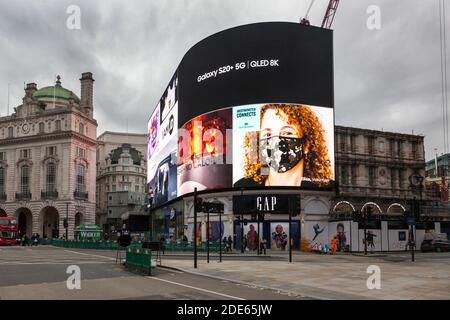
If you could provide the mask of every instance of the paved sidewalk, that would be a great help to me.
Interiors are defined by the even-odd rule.
[[[184,271],[242,283],[251,286],[261,286],[302,295],[310,298],[329,299],[450,299],[450,255],[446,255],[437,257],[422,255],[413,263],[409,261],[403,256],[396,260],[389,261],[392,257],[381,256],[363,257],[351,255],[343,255],[327,256],[311,254],[295,255],[294,263],[269,259],[253,260],[224,260],[221,264],[216,260],[208,264],[202,259],[198,259],[198,269],[193,269],[193,260],[169,259],[163,259],[163,265]],[[368,290],[366,283],[368,278],[371,274],[367,273],[368,265],[378,265],[381,270],[381,290]]]

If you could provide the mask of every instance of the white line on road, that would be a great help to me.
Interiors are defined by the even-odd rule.
[[[192,289],[209,293],[237,300],[245,300],[245,299],[238,297],[232,296],[217,292],[208,290],[183,284],[167,280],[159,278],[153,277],[146,277],[149,279],[161,281],[180,286]]]
[[[112,260],[116,260],[116,258],[109,257],[105,256],[90,254],[78,252],[70,250],[65,250],[63,251],[67,252],[83,255],[96,257],[100,257],[106,259]]]
[[[0,265],[62,265],[75,264],[73,263],[80,264],[104,264],[109,262],[94,261],[86,262],[73,261],[59,262],[54,261],[38,262],[16,262],[12,261],[10,262],[0,262]]]

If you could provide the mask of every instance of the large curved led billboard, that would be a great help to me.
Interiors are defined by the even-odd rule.
[[[148,122],[148,183],[155,193],[154,206],[198,189],[205,190],[283,186],[318,189],[332,187],[334,179],[334,111],[332,31],[294,23],[273,22],[247,25],[222,31],[199,42],[186,53]]]

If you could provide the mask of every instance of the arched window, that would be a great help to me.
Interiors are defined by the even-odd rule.
[[[45,132],[45,127],[43,122],[42,122],[40,123],[39,124],[39,133],[41,134]]]
[[[51,162],[47,164],[46,184],[46,188],[47,192],[54,192],[56,189],[56,164]]]
[[[20,189],[22,194],[28,194],[30,191],[29,185],[30,181],[30,169],[28,165],[25,165],[21,167],[21,181],[20,179],[21,184]]]
[[[9,127],[8,130],[8,138],[13,138],[14,136],[14,129],[13,127]]]
[[[79,132],[80,134],[84,134],[84,124],[80,123],[79,126]]]
[[[78,164],[76,168],[77,179],[76,180],[76,191],[79,192],[85,192],[85,168],[83,165],[79,164]]]

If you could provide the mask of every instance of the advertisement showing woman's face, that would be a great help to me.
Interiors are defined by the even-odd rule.
[[[298,166],[303,157],[303,148],[301,136],[301,131],[300,127],[289,122],[288,117],[284,112],[273,109],[269,109],[264,112],[261,121],[260,146],[262,162],[270,167],[270,170],[279,173],[285,173]]]

